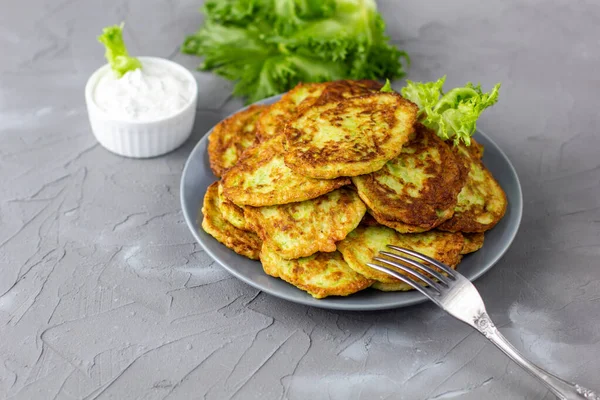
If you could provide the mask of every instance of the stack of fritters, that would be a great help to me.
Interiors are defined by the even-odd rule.
[[[391,244],[413,249],[453,267],[457,266],[463,255],[477,250],[483,246],[483,232],[490,229],[503,217],[507,203],[505,194],[481,161],[484,148],[473,140],[470,147],[445,142],[433,132],[416,122],[417,107],[396,93],[380,92],[381,85],[375,81],[363,80],[298,85],[271,106],[252,106],[221,122],[210,135],[208,148],[211,167],[215,175],[222,178],[208,188],[202,209],[204,230],[235,252],[252,259],[260,259],[265,273],[288,282],[318,298],[334,295],[345,296],[370,287],[385,291],[410,290],[409,285],[366,266],[378,252]]]

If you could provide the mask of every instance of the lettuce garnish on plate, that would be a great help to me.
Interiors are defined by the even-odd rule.
[[[434,82],[413,82],[408,80],[406,85],[401,91],[402,96],[416,104],[419,108],[418,118],[421,123],[434,131],[444,140],[452,139],[456,145],[462,141],[467,145],[471,143],[470,139],[476,129],[476,122],[482,112],[497,102],[499,93],[500,83],[496,84],[490,92],[484,93],[480,85],[476,86],[469,82],[463,87],[455,88],[444,94],[443,87],[446,75]]]
[[[105,56],[115,74],[118,78],[122,77],[125,73],[143,67],[139,59],[130,56],[123,40],[122,33],[124,23],[108,27],[104,27],[102,35],[98,36],[98,41],[105,45],[106,51]]]

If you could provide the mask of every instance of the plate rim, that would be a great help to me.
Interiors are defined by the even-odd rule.
[[[235,269],[220,261],[219,257],[215,255],[211,248],[201,239],[198,232],[201,227],[197,225],[196,216],[189,215],[184,195],[185,191],[184,183],[193,158],[201,145],[206,141],[216,125],[207,131],[198,141],[189,154],[181,174],[180,183],[180,203],[186,224],[195,239],[206,253],[225,270],[243,282],[270,295],[295,303],[318,308],[346,311],[370,311],[400,308],[422,303],[428,300],[425,296],[420,293],[412,299],[405,299],[402,303],[400,300],[383,302],[374,302],[370,304],[355,305],[351,304],[346,305],[335,303],[330,303],[325,299],[316,300],[310,297],[305,300],[301,298],[296,298],[276,290],[271,289],[246,277]],[[494,146],[500,156],[507,164],[511,174],[515,177],[518,205],[516,212],[515,223],[509,227],[507,242],[503,249],[494,256],[487,266],[476,271],[469,279],[473,282],[491,269],[505,254],[511,246],[519,230],[522,221],[523,209],[523,192],[518,174],[509,158],[493,139],[478,128],[475,132],[481,135]],[[280,99],[283,94],[279,94],[245,106],[229,114],[219,122],[255,104],[271,104]]]

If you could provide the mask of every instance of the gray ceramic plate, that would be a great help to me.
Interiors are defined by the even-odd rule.
[[[233,275],[252,286],[272,295],[294,302],[322,308],[346,310],[375,310],[402,307],[426,301],[424,296],[416,291],[408,292],[382,292],[370,289],[345,297],[331,297],[319,300],[313,298],[306,293],[283,281],[266,275],[263,271],[260,263],[238,255],[214,239],[200,228],[198,222],[202,217],[200,207],[207,187],[216,180],[210,169],[207,153],[207,138],[211,130],[198,143],[191,153],[184,168],[181,183],[181,200],[183,212],[188,226],[194,236],[207,253]],[[485,146],[483,161],[505,191],[508,199],[508,207],[505,217],[490,231],[486,233],[484,247],[478,251],[465,256],[458,270],[471,280],[478,278],[493,266],[507,250],[516,235],[521,220],[522,210],[522,196],[520,184],[515,170],[506,156],[493,141],[481,132],[477,132],[474,137]],[[262,104],[270,104],[278,100],[280,95],[258,102]]]

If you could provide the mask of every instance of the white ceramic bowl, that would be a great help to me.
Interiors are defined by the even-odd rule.
[[[150,57],[138,57],[142,62],[147,61],[164,64],[169,68],[177,71],[193,84],[193,92],[191,100],[178,112],[168,117],[147,121],[140,121],[129,119],[114,118],[102,110],[93,100],[93,92],[98,81],[103,74],[109,73],[110,65],[106,64],[94,72],[86,84],[85,95],[88,113],[93,133],[100,144],[110,151],[123,156],[139,158],[153,157],[167,153],[177,148],[185,142],[191,133],[195,117],[197,98],[197,83],[193,75],[186,68],[172,61],[160,58]]]

